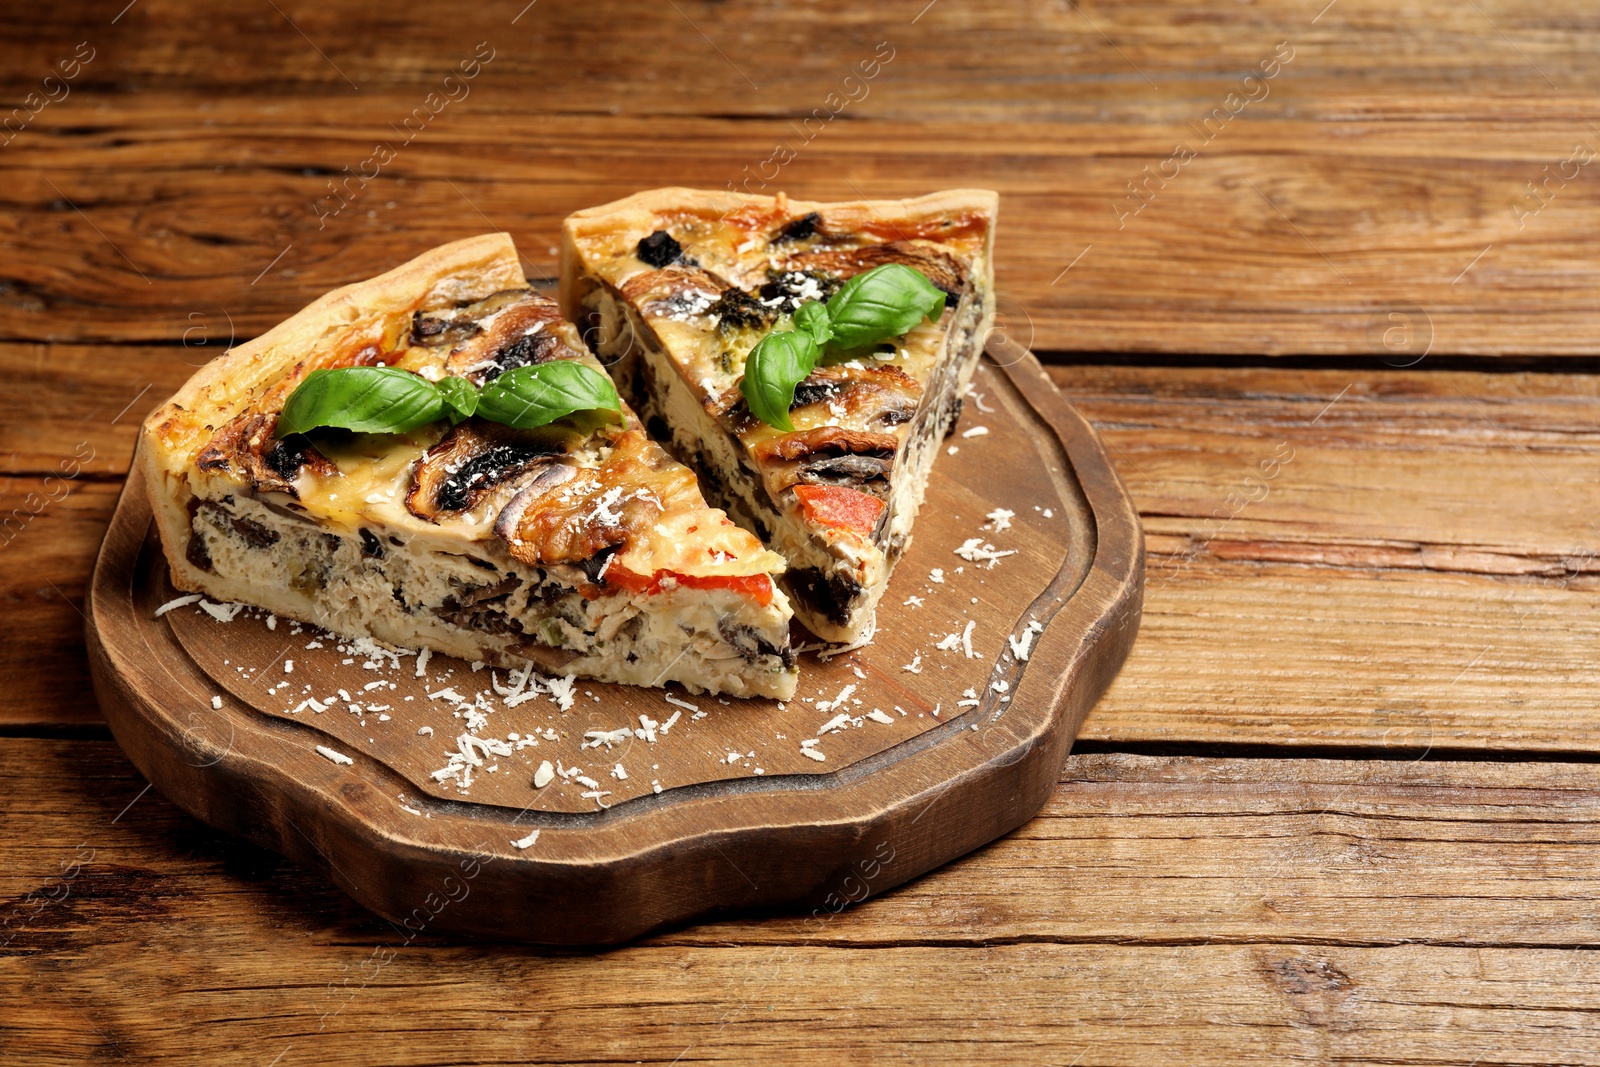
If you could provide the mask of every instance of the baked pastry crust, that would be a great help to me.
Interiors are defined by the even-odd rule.
[[[789,560],[785,580],[802,623],[827,642],[853,645],[869,638],[890,571],[907,544],[939,443],[953,424],[993,320],[992,250],[998,195],[987,190],[950,190],[912,199],[825,203],[668,187],[570,215],[563,226],[561,303],[564,315],[581,326],[651,430],[697,471],[710,498]],[[762,335],[785,325],[800,301],[824,298],[853,275],[891,261],[916,267],[947,293],[946,313],[876,352],[820,367],[796,390],[792,433],[769,427],[749,414],[737,387],[745,358]]]
[[[637,684],[681,683],[697,691],[787,697],[796,682],[786,597],[771,582],[784,563],[704,502],[691,474],[648,439],[630,410],[620,424],[578,417],[526,432],[471,419],[453,427],[441,422],[400,436],[323,432],[277,439],[277,414],[297,383],[315,369],[360,365],[396,366],[435,380],[448,374],[486,381],[514,365],[569,359],[600,368],[553,302],[529,290],[510,237],[492,233],[442,246],[380,276],[330,292],[270,331],[201,368],[144,426],[139,454],[174,585],[361,637],[500,664]]]

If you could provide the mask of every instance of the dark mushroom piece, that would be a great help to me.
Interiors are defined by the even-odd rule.
[[[937,287],[945,293],[947,307],[957,303],[966,283],[966,270],[958,260],[939,250],[901,241],[863,246],[856,249],[797,254],[778,264],[778,269],[794,272],[819,271],[838,277],[842,281],[876,267],[891,263],[899,263],[919,270]]]
[[[808,239],[817,233],[822,219],[818,212],[814,211],[790,221],[778,230],[770,239],[770,244],[777,244],[789,241],[800,241]]]
[[[798,384],[790,407],[791,411],[817,404],[825,404],[840,414],[864,419],[882,426],[890,427],[910,422],[915,415],[922,396],[921,384],[892,364],[859,368],[842,366],[818,367]]]
[[[481,320],[487,319],[497,311],[525,300],[532,291],[523,289],[512,289],[497,292],[478,301],[455,308],[426,311],[418,311],[413,314],[411,341],[413,345],[430,347],[459,346],[482,332]]]
[[[413,470],[413,485],[405,500],[409,512],[430,522],[472,508],[490,492],[544,464],[564,451],[559,434],[520,431],[472,418],[453,428],[443,439],[420,457]]]
[[[779,479],[786,484],[805,483],[863,488],[874,482],[885,482],[893,468],[900,441],[892,434],[853,430],[831,425],[775,437],[758,445],[751,451],[759,461],[794,464],[787,478]]]
[[[582,564],[652,525],[664,511],[700,499],[694,476],[636,428],[618,434],[610,456],[599,468],[567,469],[564,475],[545,475],[522,492],[503,509],[494,529],[513,558],[531,565]]]
[[[768,280],[760,288],[757,295],[764,304],[781,313],[792,313],[803,303],[810,301],[826,302],[843,284],[843,280],[820,270],[772,269],[768,273]]]
[[[553,463],[544,467],[533,481],[518,492],[499,513],[494,529],[495,534],[509,543],[514,541],[524,515],[529,507],[549,492],[572,479],[575,473],[574,468],[568,464]]]
[[[465,378],[480,386],[510,370],[578,354],[564,335],[559,308],[554,302],[528,289],[495,296],[460,310],[458,314],[477,313],[475,320],[477,331],[453,347],[445,366],[446,374]]]
[[[641,261],[657,269],[665,267],[680,260],[683,256],[682,245],[664,230],[657,230],[639,241],[636,247],[636,254]]]
[[[295,435],[281,439],[275,437],[278,413],[247,413],[233,419],[217,431],[196,459],[196,467],[209,473],[226,472],[260,492],[278,492],[298,499],[294,481],[306,470],[324,477],[338,474],[338,468],[317,450],[305,436]]]

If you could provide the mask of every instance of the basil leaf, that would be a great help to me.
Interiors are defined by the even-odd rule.
[[[792,315],[796,330],[802,330],[811,335],[819,347],[827,344],[832,336],[831,323],[827,307],[822,303],[815,301],[808,301],[798,306]]]
[[[282,437],[320,427],[338,427],[358,432],[381,433],[402,433],[442,418],[446,405],[434,385],[414,373],[394,368],[370,367],[349,367],[316,370],[307,375],[287,399],[277,421],[276,436]]]
[[[479,403],[480,391],[472,382],[464,378],[451,376],[447,377],[436,383],[436,387],[445,403],[451,410],[451,419],[454,424],[474,415]]]
[[[519,367],[498,376],[480,391],[476,412],[481,418],[521,429],[536,428],[578,412],[601,410],[620,413],[620,400],[611,379],[602,373],[570,360],[554,360],[547,363]]]
[[[814,368],[821,353],[814,337],[803,329],[771,333],[763,338],[751,351],[746,360],[739,387],[752,414],[770,426],[791,432],[795,429],[788,415],[796,387]]]
[[[945,295],[919,271],[901,264],[884,264],[851,278],[828,300],[827,309],[833,341],[842,348],[855,349],[903,335],[927,317],[937,321],[944,307]]]

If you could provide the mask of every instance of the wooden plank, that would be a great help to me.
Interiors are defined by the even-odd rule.
[[[1084,739],[1130,743],[1358,745],[1399,753],[1427,748],[1594,752],[1595,613],[1591,609],[1600,545],[1592,506],[1600,479],[1600,378],[1573,374],[1073,366],[1053,368],[1054,379],[1101,431],[1140,511],[1150,552],[1144,623],[1129,663],[1083,727]],[[1,518],[84,440],[96,450],[91,468],[113,478],[125,467],[136,419],[188,375],[183,347],[126,347],[106,361],[103,348],[0,346],[0,361],[39,430],[0,422],[0,462],[34,477],[6,483]],[[70,507],[48,509],[5,549],[4,594],[19,612],[0,616],[0,649],[0,680],[19,697],[0,706],[0,722],[82,722],[92,715],[82,672],[81,619],[38,575],[77,601],[114,496],[114,486],[85,484]],[[108,419],[151,381],[156,384],[113,425]],[[1265,481],[1260,463],[1281,456],[1294,455]],[[1247,496],[1258,496],[1229,521],[1219,520]],[[85,395],[105,414],[85,421]]]
[[[8,807],[0,889],[6,898],[0,976],[8,1057],[27,1063],[237,1056],[287,1063],[587,1062],[866,1061],[900,1056],[945,1062],[1281,1064],[1288,1063],[1596,1063],[1596,935],[1591,855],[1598,835],[1593,766],[1074,757],[1046,813],[1007,839],[893,894],[824,918],[741,919],[682,930],[601,955],[548,952],[412,937],[367,917],[329,887],[270,856],[210,835],[149,793],[110,743],[0,740],[0,783],[27,803]]]
[[[120,481],[78,479],[70,482],[32,477],[0,477],[0,522],[4,527],[0,549],[0,719],[0,726],[33,725],[51,728],[104,722],[90,685],[84,639],[83,603],[91,564],[121,487]]]
[[[983,6],[849,5],[825,1],[802,9],[773,7],[753,0],[725,3],[697,0],[648,13],[619,0],[532,11],[511,3],[445,21],[422,0],[400,0],[377,10],[353,0],[281,4],[283,15],[244,7],[218,11],[196,0],[180,0],[100,21],[68,8],[43,11],[0,44],[6,79],[25,86],[87,37],[97,52],[73,83],[76,89],[197,87],[212,92],[268,94],[294,88],[350,97],[397,87],[430,88],[484,39],[496,53],[485,74],[539,82],[541,111],[605,113],[610,106],[650,114],[802,114],[850,70],[840,59],[887,39],[896,47],[868,94],[898,118],[950,112],[961,118],[1134,117],[1134,111],[1179,105],[1195,81],[1226,87],[1287,36],[1319,60],[1285,72],[1340,83],[1345,96],[1377,88],[1348,83],[1352,75],[1371,71],[1414,96],[1461,88],[1463,69],[1481,76],[1467,88],[1486,94],[1506,83],[1560,91],[1580,91],[1598,84],[1589,56],[1600,42],[1600,17],[1580,0],[1554,0],[1535,9],[1506,0],[1426,10],[1397,9],[1378,0],[1343,0],[1332,9],[1280,0],[1200,11],[1164,0],[1041,7],[1013,0]],[[556,77],[539,63],[555,55],[567,60],[568,76]],[[1404,96],[1387,101],[1386,111],[1409,105]]]
[[[1082,738],[1184,742],[1363,743],[1402,749],[1486,748],[1589,751],[1588,696],[1597,680],[1591,650],[1600,624],[1591,607],[1600,567],[1600,530],[1593,518],[1600,467],[1600,378],[1572,375],[1503,375],[1071,367],[1054,370],[1056,381],[1101,430],[1142,514],[1150,557],[1143,629],[1129,664],[1085,725]]]
[[[0,45],[10,95],[20,99],[87,34],[96,52],[65,99],[43,108],[0,157],[14,201],[0,289],[7,339],[179,340],[201,316],[250,335],[338,282],[491,225],[513,231],[535,276],[550,273],[560,216],[652,185],[758,183],[820,198],[894,195],[959,184],[994,186],[1004,195],[997,275],[1008,319],[1043,349],[1383,353],[1391,314],[1410,309],[1414,330],[1399,352],[1593,354],[1600,204],[1589,163],[1600,16],[1578,0],[1562,0],[1533,14],[1501,2],[1417,15],[1371,0],[1346,0],[1328,10],[1274,0],[1205,15],[1168,4],[908,9],[691,5],[644,14],[609,4],[482,16],[439,27],[431,8],[393,4],[378,15],[352,3],[198,16],[186,5],[138,5],[115,25],[82,30],[66,10]],[[482,41],[495,53],[462,97],[406,144],[402,123]],[[395,158],[351,185],[343,210],[328,185],[362,169],[378,143],[397,143]],[[1246,73],[1289,53],[1274,77],[1244,86]],[[1171,163],[1180,142],[1196,157]],[[795,158],[770,164],[778,144]]]

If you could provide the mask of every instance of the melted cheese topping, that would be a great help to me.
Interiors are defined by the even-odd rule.
[[[493,529],[500,510],[533,476],[513,477],[480,498],[471,506],[430,521],[415,514],[406,506],[420,458],[442,439],[449,426],[441,422],[404,434],[317,434],[316,447],[338,470],[325,476],[303,467],[293,482],[298,499],[278,493],[266,496],[326,526],[349,533],[367,525],[412,538],[460,544],[499,541]],[[696,507],[679,503],[650,528],[631,532],[621,548],[634,571],[644,567],[697,576],[749,576],[782,572],[783,560],[765,549],[755,537],[733,525],[721,511],[704,506],[688,478]],[[434,381],[444,377],[449,347],[412,346],[370,361],[408,370]],[[275,414],[311,364],[309,360],[246,401],[239,415]],[[567,453],[550,460],[598,470],[611,450],[612,431],[604,427],[582,439]],[[569,324],[562,323],[572,359],[602,370]],[[409,333],[409,322],[388,323],[384,333],[398,346]],[[632,492],[637,480],[621,472],[606,487]],[[316,366],[342,365],[337,359],[321,358]],[[626,424],[638,428],[637,419],[625,409]],[[677,466],[662,453],[660,464]],[[254,488],[233,478],[244,491]]]

